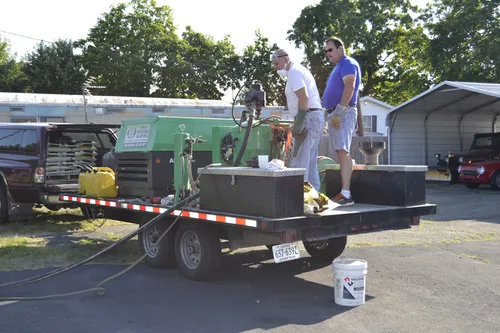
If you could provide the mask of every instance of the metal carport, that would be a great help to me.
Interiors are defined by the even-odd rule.
[[[475,133],[496,132],[500,113],[500,84],[445,81],[399,105],[388,115],[387,120],[389,128],[389,163],[395,165],[422,165],[435,166],[437,161],[434,155],[439,152],[443,157],[451,151],[455,152],[465,150],[469,148]]]

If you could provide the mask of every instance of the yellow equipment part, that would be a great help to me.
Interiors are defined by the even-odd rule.
[[[327,209],[329,205],[330,201],[328,197],[324,194],[315,190],[313,186],[308,182],[304,182],[304,212],[307,214],[314,214],[319,213]]]
[[[116,185],[115,174],[113,170],[107,167],[95,167],[91,172],[79,173],[79,189],[78,193],[87,195],[87,196],[99,198],[116,198],[118,194],[118,188]]]

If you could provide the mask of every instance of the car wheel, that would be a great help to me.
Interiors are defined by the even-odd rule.
[[[497,170],[493,175],[490,180],[490,185],[492,189],[496,190],[500,190],[500,170]]]

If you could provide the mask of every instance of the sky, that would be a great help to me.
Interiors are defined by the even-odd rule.
[[[306,6],[318,4],[321,0],[300,0],[285,2],[281,1],[255,0],[250,1],[222,0],[157,0],[157,4],[170,6],[173,11],[174,23],[177,27],[179,34],[183,32],[186,25],[191,25],[195,31],[213,36],[217,40],[222,39],[226,34],[230,35],[230,39],[239,54],[243,48],[254,43],[256,29],[260,29],[271,43],[277,43],[279,47],[286,49],[292,59],[301,60],[303,52],[286,40],[287,32]],[[31,52],[41,39],[47,41],[53,41],[60,38],[75,40],[86,37],[90,29],[96,24],[99,17],[111,7],[129,0],[89,0],[77,2],[73,0],[30,0],[18,1],[0,0],[0,36],[9,40],[11,48],[11,53],[17,53],[18,60],[27,52]],[[427,0],[410,0],[414,4],[423,6]],[[17,35],[8,34],[1,31],[6,31]]]

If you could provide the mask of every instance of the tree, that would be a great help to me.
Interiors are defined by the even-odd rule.
[[[70,94],[81,94],[81,86],[84,80],[84,71],[79,60],[78,56],[74,54],[73,42],[65,40],[60,40],[49,44],[39,43],[33,52],[29,53],[25,56],[25,60],[24,71],[28,79],[31,91],[37,93]]]
[[[333,67],[329,62],[324,53],[324,42],[328,37],[337,36],[343,40],[349,55],[353,56],[361,65],[363,86],[362,95],[368,95],[397,104],[406,100],[405,96],[414,95],[416,91],[423,91],[430,85],[428,73],[429,64],[425,57],[425,52],[419,45],[428,43],[423,29],[411,15],[419,10],[407,0],[322,0],[318,5],[305,7],[289,32],[288,39],[295,42],[296,46],[305,48],[306,61],[317,81],[320,94],[324,90],[327,78]],[[415,90],[413,79],[419,81]]]
[[[178,51],[180,42],[173,22],[172,11],[169,6],[158,6],[155,0],[132,0],[126,4],[119,4],[103,15],[91,30],[87,38],[78,41],[76,45],[82,49],[83,62],[90,75],[97,78],[96,83],[107,86],[103,90],[103,94],[116,95],[137,96],[141,97],[150,96],[152,91],[157,88],[160,76],[173,78],[175,82],[180,70],[176,66],[179,60]],[[176,89],[165,89],[164,93],[169,94]]]
[[[22,70],[23,62],[16,61],[16,54],[12,55],[10,53],[10,47],[8,41],[0,39],[0,91],[5,92],[23,92],[26,82],[26,78]]]
[[[182,35],[182,39],[178,44],[178,55],[176,65],[177,69],[174,81],[177,89],[172,86],[172,76],[161,75],[158,84],[159,88],[156,94],[165,92],[174,88],[175,92],[170,91],[170,95],[182,98],[215,99],[220,99],[224,94],[221,90],[226,90],[231,87],[234,87],[236,78],[235,70],[239,65],[239,57],[235,52],[234,48],[227,35],[222,41],[215,41],[213,37],[196,32],[190,26],[186,26],[186,30]],[[167,73],[170,68],[166,67]]]
[[[262,82],[263,89],[266,93],[267,105],[273,105],[277,106],[286,104],[286,100],[284,91],[285,87],[285,82],[280,77],[272,65],[271,60],[271,56],[274,51],[279,48],[276,44],[270,44],[269,39],[264,36],[260,30],[255,31],[255,38],[254,45],[250,45],[245,48],[241,59],[242,65],[242,69],[240,77],[248,84],[255,80]],[[242,89],[243,93],[248,90],[248,86],[246,89]]]
[[[427,23],[425,28],[429,29],[430,37],[429,56],[436,79],[440,81],[448,80],[465,81],[500,82],[500,19],[499,15],[500,9],[500,0],[438,0],[431,3],[422,17]]]

